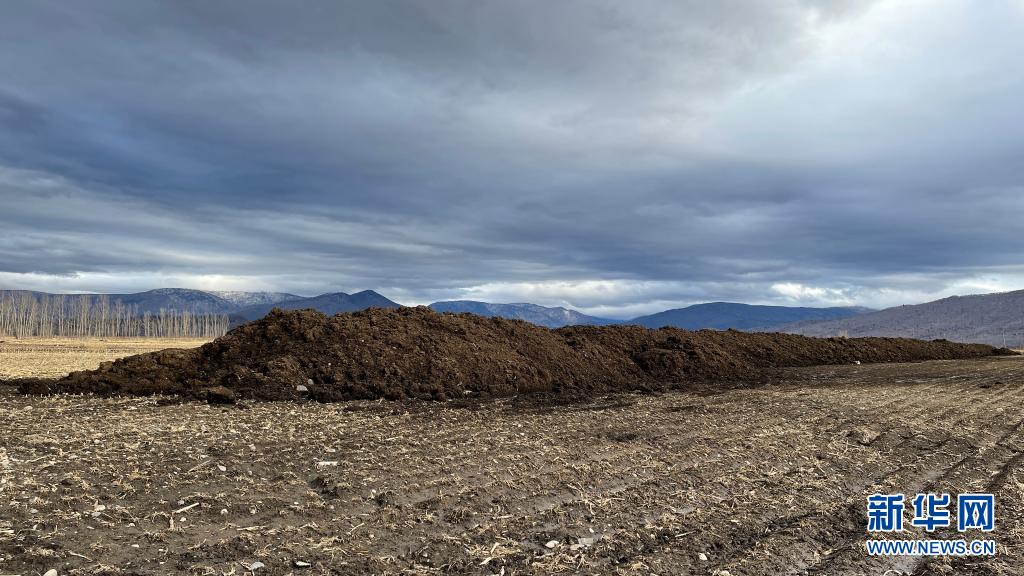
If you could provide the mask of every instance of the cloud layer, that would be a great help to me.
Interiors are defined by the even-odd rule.
[[[1024,288],[1024,107],[1024,71],[1016,61],[1024,49],[1024,4],[916,1],[870,2],[371,2],[103,2],[83,4],[34,0],[0,5],[0,250],[0,285],[54,290],[132,290],[171,285],[216,289],[274,289],[306,294],[373,287],[406,304],[461,297],[575,306],[588,312],[620,317],[706,300],[879,306],[925,300],[951,293]]]

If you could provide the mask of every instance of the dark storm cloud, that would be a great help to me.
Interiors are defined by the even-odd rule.
[[[1011,288],[1024,277],[1020,264],[1024,179],[1021,95],[1024,78],[1014,60],[1023,45],[1021,4],[995,4],[983,12],[966,3],[756,2],[118,2],[78,3],[31,1],[0,5],[0,219],[0,282],[21,287],[64,289],[139,289],[170,283],[209,288],[289,290],[302,293],[373,287],[410,303],[457,296],[572,304],[597,312],[620,315],[702,300],[886,304],[958,290]]]

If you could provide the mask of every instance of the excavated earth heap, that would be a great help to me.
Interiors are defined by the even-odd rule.
[[[464,314],[439,314],[424,308],[376,309],[330,317],[315,311],[273,311],[261,320],[238,327],[217,340],[192,350],[167,350],[128,357],[55,380],[32,379],[19,381],[22,393],[173,394],[196,398],[243,398],[270,400],[310,398],[318,400],[493,397],[533,393],[585,396],[613,391],[668,389],[699,381],[749,382],[761,380],[767,369],[830,364],[896,362],[983,357],[1010,352],[985,345],[893,338],[814,338],[785,334],[664,328],[653,330],[635,326],[571,327],[552,330],[521,321]]]

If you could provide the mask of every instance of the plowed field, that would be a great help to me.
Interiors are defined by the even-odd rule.
[[[742,388],[703,387],[660,394],[620,394],[554,405],[522,397],[452,403],[372,401],[328,402],[245,402],[225,407],[164,397],[0,396],[0,574],[39,574],[52,567],[62,574],[246,574],[365,574],[549,574],[1024,574],[1024,360],[1016,356],[985,359],[784,369],[771,385]],[[995,492],[997,556],[979,559],[870,558],[865,552],[865,496],[873,492]]]

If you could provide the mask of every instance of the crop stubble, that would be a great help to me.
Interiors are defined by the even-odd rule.
[[[96,369],[102,362],[111,361],[127,356],[171,348],[193,348],[205,343],[205,339],[138,338],[18,338],[0,336],[0,380],[24,377],[49,378],[61,377],[71,372]]]
[[[882,574],[891,569],[918,574],[1019,574],[1024,523],[1022,360],[1009,358],[787,369],[771,385],[754,388],[699,388],[656,395],[623,394],[558,405],[520,398],[461,403],[385,402],[306,403],[260,402],[221,407],[160,397],[128,398],[3,396],[0,401],[4,441],[0,466],[0,573],[32,573],[55,567],[63,574],[246,573],[244,566],[260,561],[266,574],[456,573],[741,574]],[[873,492],[927,492],[995,491],[999,556],[977,560],[932,561],[869,559],[864,552],[864,496]]]

